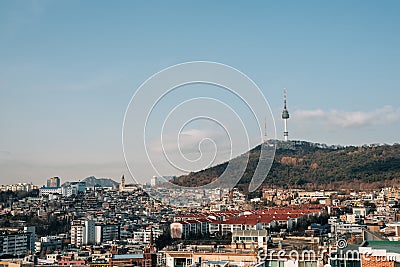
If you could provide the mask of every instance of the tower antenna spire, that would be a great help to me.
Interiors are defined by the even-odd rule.
[[[284,90],[284,109],[287,109],[287,105],[286,107],[287,103],[287,99],[286,101],[287,96],[287,92],[285,87]]]
[[[287,121],[289,118],[289,113],[287,109],[287,95],[286,88],[284,88],[284,106],[282,114],[282,118],[284,122],[284,141],[288,141],[288,136]]]
[[[265,117],[264,126],[264,143],[267,143],[267,117]]]

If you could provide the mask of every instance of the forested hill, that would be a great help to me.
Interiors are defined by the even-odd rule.
[[[360,190],[373,189],[382,186],[388,186],[397,185],[397,181],[400,181],[400,144],[388,145],[350,146],[346,147],[334,146],[329,146],[301,141],[292,141],[288,142],[275,141],[277,148],[275,158],[270,171],[265,180],[263,185],[283,187],[318,189],[355,189]],[[223,173],[228,163],[224,163],[208,169],[177,178],[174,183],[186,186],[197,186],[209,183]],[[248,185],[255,169],[257,165],[260,152],[260,145],[250,151],[250,158],[244,175],[237,186],[246,191]]]

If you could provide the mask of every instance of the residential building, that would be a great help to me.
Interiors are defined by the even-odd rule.
[[[35,234],[34,228],[29,228],[29,230],[23,231],[18,230],[14,229],[10,230],[5,230],[0,233],[0,256],[8,255],[9,256],[18,256],[25,255],[28,253],[33,254],[35,251],[35,242],[34,238]],[[33,248],[32,246],[33,243]]]
[[[68,196],[77,195],[80,193],[85,193],[86,191],[86,183],[84,182],[72,182],[67,185],[68,186],[63,187],[62,192],[63,196]]]
[[[61,250],[62,248],[62,241],[59,237],[55,236],[44,236],[46,237],[41,237],[40,241],[36,242],[36,252],[44,251],[47,253],[52,253],[57,250]]]
[[[119,224],[96,224],[95,227],[95,243],[98,244],[109,241],[118,240],[120,237],[120,228]]]
[[[71,223],[71,245],[73,245],[76,247],[80,247],[84,245],[90,244],[94,244],[96,239],[95,238],[95,222],[91,220],[76,220]]]
[[[48,196],[52,194],[60,194],[61,196],[62,192],[63,192],[61,187],[43,187],[39,188],[39,196]]]
[[[232,233],[232,245],[231,243],[232,248],[262,248],[267,249],[268,235],[268,234],[267,230],[234,230]]]

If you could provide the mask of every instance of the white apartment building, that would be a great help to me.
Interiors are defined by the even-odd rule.
[[[62,188],[60,187],[56,188],[58,187],[43,187],[39,189],[39,196],[49,196],[51,194],[62,194]]]
[[[95,238],[96,236],[95,225],[94,221],[90,220],[76,220],[71,223],[71,244],[75,246],[76,247],[80,247],[84,245],[90,244],[94,244],[96,240]]]
[[[97,226],[93,220],[76,220],[71,223],[71,244],[76,247],[80,247],[84,245],[91,244],[98,244],[109,241],[118,240],[120,237],[120,226],[117,224],[97,224]]]
[[[71,182],[68,186],[64,187],[62,187],[62,195],[65,196],[77,195],[79,193],[85,193],[86,191],[86,183],[84,182]]]
[[[34,189],[35,189],[39,188],[31,183],[17,183],[19,184],[5,185],[0,185],[0,191],[14,191],[12,192],[21,191],[29,192],[31,191]]]
[[[144,230],[144,229],[142,230],[133,232],[133,238],[129,240],[128,241],[133,244],[150,244],[151,234],[151,230],[149,229]],[[153,240],[154,240],[159,237],[162,233],[161,230],[157,229],[152,229],[153,235]]]

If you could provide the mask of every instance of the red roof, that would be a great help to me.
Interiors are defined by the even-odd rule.
[[[208,222],[212,224],[229,224],[252,225],[256,225],[258,222],[263,223],[269,223],[275,220],[284,221],[294,218],[300,217],[317,212],[321,212],[324,208],[324,205],[314,204],[309,204],[307,205],[294,205],[286,207],[268,207],[263,210],[257,211],[252,210],[248,211],[244,210],[235,210],[219,212],[198,213],[194,214],[185,214],[174,217],[177,218],[185,218],[186,220],[180,223],[191,224],[204,222]],[[225,217],[225,221],[215,220],[208,218],[208,216]],[[247,215],[243,215],[244,212],[251,213]]]

